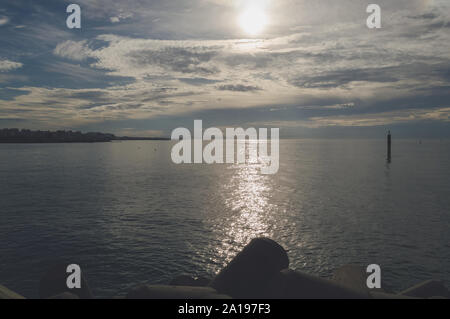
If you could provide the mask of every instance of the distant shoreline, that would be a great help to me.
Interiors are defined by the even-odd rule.
[[[131,141],[170,141],[170,139],[162,138],[147,138],[143,139],[130,139],[122,140],[100,141],[55,141],[51,140],[45,141],[38,140],[40,141],[30,140],[32,141],[24,140],[6,141],[0,140],[0,144],[91,144],[106,143],[110,143],[116,141],[124,142]]]
[[[130,137],[126,136],[122,137],[118,137],[113,134],[95,132],[85,133],[69,131],[58,131],[54,132],[50,131],[35,131],[24,129],[21,130],[15,128],[11,129],[0,129],[0,144],[44,144],[67,143],[102,143],[116,141],[169,141],[169,138],[157,137]]]
[[[81,141],[74,140],[70,141],[60,140],[53,140],[49,139],[49,140],[20,139],[8,140],[4,140],[0,139],[0,144],[76,144],[80,143],[84,144],[101,143],[108,143],[116,141],[170,141],[170,138],[134,138],[122,139],[115,139],[108,141],[85,141],[79,140]]]
[[[114,141],[168,141],[172,140],[170,138],[156,137],[119,137],[113,140]]]
[[[85,144],[96,143],[108,143],[116,141],[170,141],[170,138],[143,138],[145,137],[139,138],[120,137],[109,140],[67,140],[61,139],[63,140],[51,139],[35,139],[31,138],[31,139],[26,138],[20,139],[21,138],[9,139],[0,139],[0,144],[72,144],[81,143]]]

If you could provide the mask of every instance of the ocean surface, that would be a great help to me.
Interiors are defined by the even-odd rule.
[[[14,145],[0,144],[0,283],[28,297],[37,297],[39,279],[48,267],[60,260],[80,265],[95,295],[104,298],[120,295],[139,283],[167,283],[176,275],[184,273],[211,276],[218,271],[253,238],[260,236],[272,237],[288,250],[291,268],[327,277],[337,268],[348,263],[381,265],[383,280],[390,289],[397,291],[431,278],[443,279],[450,286],[450,140],[394,140],[392,164],[386,164],[385,140],[281,140],[280,145],[280,169],[277,175],[260,175],[258,163],[242,165],[174,165],[170,156],[172,142],[118,142],[99,144],[42,144]]]

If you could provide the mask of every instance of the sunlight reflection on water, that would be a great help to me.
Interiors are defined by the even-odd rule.
[[[229,169],[235,171],[223,185],[221,192],[224,196],[223,200],[225,208],[231,214],[221,226],[220,224],[221,240],[220,244],[215,247],[215,256],[214,261],[221,261],[221,265],[224,265],[232,259],[240,250],[243,247],[254,238],[259,237],[271,237],[271,225],[274,221],[274,217],[271,213],[272,209],[270,202],[270,197],[273,192],[272,179],[271,175],[262,175],[260,172],[261,166],[266,164],[251,156],[247,148],[246,160],[246,164],[238,164],[230,166]]]

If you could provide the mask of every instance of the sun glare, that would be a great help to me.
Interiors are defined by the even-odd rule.
[[[253,36],[259,34],[263,31],[266,26],[268,22],[268,17],[267,17],[265,5],[263,5],[263,1],[259,3],[255,1],[251,3],[243,9],[241,16],[240,14],[239,23],[242,29],[248,34]]]

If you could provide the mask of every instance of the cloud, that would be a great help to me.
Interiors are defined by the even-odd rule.
[[[213,84],[221,81],[217,80],[204,78],[198,77],[200,78],[178,78],[179,81],[191,85],[196,86],[200,86],[209,84]]]
[[[262,88],[255,86],[248,86],[240,84],[235,85],[231,84],[226,84],[228,85],[221,85],[217,87],[219,89],[217,90],[226,91],[243,92],[247,92],[258,91],[262,90]]]
[[[415,122],[432,120],[437,121],[450,122],[450,108],[439,108],[427,110],[418,110],[416,109],[377,113],[375,114],[367,114],[346,116],[328,117],[318,117],[310,119],[310,125],[314,127],[334,126],[357,127],[384,126],[409,122]]]
[[[251,108],[267,105],[298,105],[298,100],[308,107],[321,99],[327,102],[310,109],[332,112],[327,116],[335,116],[335,112],[363,112],[363,105],[371,105],[372,112],[377,113],[376,109],[388,101],[398,99],[417,104],[413,96],[431,94],[442,95],[450,79],[448,71],[448,41],[442,41],[449,36],[436,29],[436,37],[424,39],[410,39],[408,27],[401,25],[410,20],[415,28],[422,27],[418,20],[404,16],[398,22],[398,29],[386,31],[394,41],[388,42],[377,33],[356,32],[361,26],[352,24],[342,27],[339,41],[334,41],[336,28],[324,25],[314,32],[300,32],[264,40],[161,40],[137,38],[107,34],[98,36],[94,41],[101,41],[103,45],[95,49],[90,48],[88,41],[66,41],[59,44],[54,53],[59,56],[77,61],[90,59],[90,71],[100,70],[111,76],[132,78],[135,82],[124,91],[116,87],[106,88],[102,97],[92,97],[92,102],[80,107],[93,115],[104,114],[126,118],[151,118],[156,116],[194,112],[204,109]],[[259,92],[250,97],[242,98],[235,92]],[[349,124],[343,121],[321,121],[325,125]]]
[[[218,0],[184,1],[132,1],[126,4],[110,0],[89,1],[81,0],[84,22],[96,26],[83,32],[83,39],[77,33],[41,22],[32,30],[22,30],[23,38],[8,37],[5,48],[20,41],[40,51],[48,45],[54,56],[41,55],[42,61],[34,67],[32,77],[48,80],[40,87],[39,81],[22,87],[29,93],[16,96],[7,104],[34,110],[28,117],[45,121],[45,110],[53,109],[50,119],[59,118],[68,123],[94,123],[111,120],[138,120],[156,118],[160,116],[188,116],[207,110],[227,110],[228,114],[255,112],[268,108],[274,111],[260,113],[282,123],[298,120],[313,126],[372,125],[390,120],[388,114],[399,121],[446,121],[446,110],[436,111],[437,104],[442,109],[448,105],[450,35],[448,31],[449,12],[440,9],[445,2],[417,0],[379,1],[383,11],[383,29],[370,31],[365,24],[367,4],[362,1],[344,0],[338,3],[330,0],[305,1],[271,0],[270,15],[271,21],[261,39],[244,39],[236,20],[240,6],[233,1]],[[417,117],[411,118],[402,109],[417,110]],[[8,106],[0,100],[0,108]]]
[[[53,75],[53,77],[57,77],[65,82],[69,81],[73,83],[81,83],[81,87],[84,85],[95,86],[99,86],[100,84],[104,84],[100,87],[111,86],[107,81],[121,80],[119,78],[106,75],[104,71],[88,67],[90,66],[73,63],[64,62],[60,61],[56,62],[52,62],[44,63],[45,68],[46,72]],[[129,82],[129,79],[123,78],[123,82]],[[76,86],[80,88],[80,85]]]
[[[9,18],[5,16],[0,16],[0,26],[4,26],[4,25],[8,24],[9,20]]]
[[[172,46],[168,46],[158,50],[146,49],[133,51],[128,54],[131,63],[136,67],[144,67],[150,65],[157,65],[175,72],[184,73],[189,73],[201,75],[210,75],[216,73],[218,69],[207,65],[212,59],[216,53],[214,50],[203,48],[187,48]]]
[[[428,12],[426,13],[414,16],[410,16],[409,18],[414,19],[433,20],[439,17],[438,14],[432,12]]]
[[[444,107],[442,108],[433,108],[428,110],[414,109],[408,109],[385,112],[380,112],[368,114],[341,115],[335,116],[327,116],[313,117],[302,120],[259,122],[257,125],[261,126],[272,127],[297,128],[302,127],[310,128],[333,127],[370,127],[377,126],[396,125],[406,123],[415,123],[423,121],[436,121],[450,123],[450,107]]]
[[[110,17],[110,22],[113,23],[118,23],[122,21],[133,17],[133,13],[127,13],[121,12],[116,16]]]
[[[81,61],[85,60],[91,56],[92,52],[87,45],[87,40],[77,42],[75,41],[68,40],[57,45],[53,52],[56,55],[60,57],[76,61]]]
[[[448,66],[444,63],[431,64],[419,63],[414,64],[402,64],[394,66],[384,67],[375,67],[360,69],[349,69],[339,70],[311,76],[300,76],[299,78],[291,79],[290,83],[296,86],[307,88],[334,88],[348,85],[350,83],[355,82],[390,83],[396,83],[402,80],[417,79],[425,75],[428,81],[437,80],[450,81],[450,74],[446,68]]]
[[[23,65],[22,63],[10,61],[11,60],[0,60],[0,72],[6,72],[14,70],[22,67]]]
[[[61,127],[61,125],[68,127],[98,123],[105,121],[115,121],[127,119],[143,119],[161,115],[176,114],[177,97],[182,101],[189,96],[194,96],[198,92],[178,92],[174,89],[143,86],[135,83],[123,86],[110,87],[103,89],[78,89],[56,88],[24,87],[15,90],[24,94],[16,94],[12,99],[6,100],[0,99],[0,111],[14,107],[8,114],[12,116],[17,116],[26,111],[30,121],[39,122],[44,122],[53,127]],[[164,101],[170,101],[170,109]]]

